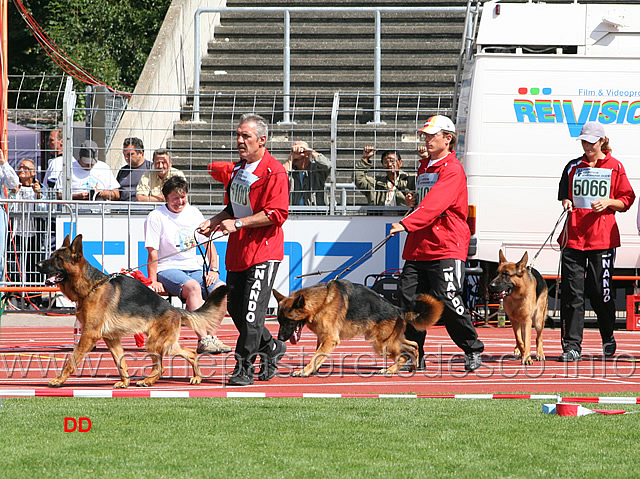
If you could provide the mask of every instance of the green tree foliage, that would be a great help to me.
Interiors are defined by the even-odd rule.
[[[41,27],[66,55],[95,78],[118,90],[133,91],[155,40],[171,0],[22,0],[24,4]],[[9,4],[9,75],[30,75],[46,73],[52,75],[61,75],[65,72],[50,59],[31,33],[15,5]]]

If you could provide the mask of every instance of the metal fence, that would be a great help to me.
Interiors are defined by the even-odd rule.
[[[208,163],[237,161],[235,131],[239,116],[246,112],[256,112],[266,117],[271,125],[267,148],[281,163],[287,161],[293,142],[302,140],[332,161],[332,173],[321,191],[312,192],[327,195],[326,206],[305,208],[292,205],[304,214],[379,214],[379,205],[369,205],[366,195],[355,186],[354,179],[364,146],[372,146],[377,152],[368,175],[374,177],[384,175],[379,153],[385,150],[396,150],[403,158],[403,170],[409,174],[415,173],[418,162],[416,151],[421,142],[416,132],[429,116],[436,114],[451,115],[453,94],[381,94],[382,123],[371,122],[375,114],[375,95],[358,93],[312,94],[292,94],[289,108],[290,122],[282,124],[284,99],[282,93],[254,92],[236,92],[201,95],[201,122],[191,122],[188,106],[181,112],[157,110],[153,112],[158,119],[157,124],[143,125],[141,119],[151,112],[133,108],[135,97],[120,97],[109,92],[96,90],[74,91],[68,82],[58,79],[59,90],[37,90],[43,82],[41,77],[15,77],[10,83],[19,89],[11,91],[14,107],[9,112],[9,161],[15,167],[25,158],[34,159],[41,182],[51,159],[63,155],[65,167],[60,185],[67,185],[71,176],[71,160],[78,157],[79,144],[86,139],[93,139],[99,146],[99,159],[106,162],[115,176],[125,163],[122,151],[123,139],[136,136],[144,141],[146,159],[151,160],[155,150],[165,148],[171,152],[174,166],[184,173],[190,183],[191,203],[198,205],[213,206],[223,204],[224,185],[212,179],[207,172]],[[62,152],[56,150],[48,140],[52,130],[60,130],[65,145]],[[35,95],[43,108],[27,110],[20,109],[20,98],[32,100]],[[167,127],[162,117],[173,117],[177,114],[185,118]],[[178,94],[180,103],[187,104],[189,97]],[[58,192],[64,200],[71,197],[61,188]]]

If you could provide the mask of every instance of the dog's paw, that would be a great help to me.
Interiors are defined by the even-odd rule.
[[[379,370],[377,373],[378,375],[391,376],[395,374],[395,371],[392,371],[391,368],[386,368]]]
[[[514,355],[515,359],[520,359],[521,355],[521,354],[520,350],[516,347],[514,350]]]
[[[525,365],[533,365],[534,363],[533,358],[532,360],[531,356],[526,357],[528,358],[522,360],[522,364]]]
[[[64,382],[65,381],[60,378],[56,377],[48,382],[48,386],[51,387],[60,387]]]
[[[193,385],[197,385],[201,384],[202,380],[203,379],[199,376],[195,376],[191,378],[190,379],[190,384]]]
[[[536,360],[539,361],[544,361],[545,359],[545,355],[541,353],[540,353],[536,355]]]
[[[145,380],[141,380],[136,383],[136,386],[141,387],[149,387],[153,384]]]
[[[113,387],[117,389],[124,388],[128,388],[129,384],[129,383],[128,379],[127,381],[119,381],[115,383]]]
[[[299,370],[301,371],[294,371],[292,374],[292,376],[297,377],[309,377],[310,374],[305,374],[304,370]]]

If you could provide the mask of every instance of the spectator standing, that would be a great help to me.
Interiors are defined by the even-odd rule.
[[[268,136],[268,125],[264,118],[255,114],[246,114],[241,117],[236,133],[237,148],[240,158],[233,171],[226,199],[227,205],[223,211],[200,224],[200,231],[207,236],[218,230],[229,237],[226,257],[227,283],[231,289],[228,298],[228,310],[239,332],[239,336],[235,350],[237,364],[227,384],[238,386],[254,384],[254,360],[260,356],[260,372],[257,379],[267,381],[276,375],[278,362],[287,350],[283,342],[273,338],[265,326],[265,318],[278,266],[284,256],[284,235],[282,226],[288,216],[289,199],[287,174],[282,164],[269,153],[265,146]]]
[[[362,159],[356,163],[355,180],[356,187],[366,196],[369,205],[384,206],[407,206],[407,200],[406,196],[415,190],[415,176],[408,174],[401,170],[402,164],[402,157],[397,151],[389,150],[383,152],[381,156],[382,165],[384,170],[382,174],[373,178],[369,173],[373,165],[371,161],[376,150],[371,146],[366,146],[363,150]]]
[[[202,306],[209,292],[225,283],[220,282],[218,256],[213,243],[208,243],[206,249],[210,269],[204,274],[202,266],[198,263],[195,244],[207,240],[203,237],[196,238],[196,228],[204,221],[204,217],[196,207],[187,204],[188,184],[184,178],[176,175],[168,179],[163,186],[162,193],[167,199],[165,204],[149,213],[145,222],[145,246],[148,251],[148,271],[152,289],[158,293],[165,291],[186,300],[187,309],[195,310]],[[230,352],[231,348],[221,342],[216,335],[219,323],[211,331],[203,330],[195,330],[199,338],[197,353],[217,353]]]
[[[584,299],[586,293],[596,314],[605,357],[614,356],[616,349],[616,342],[614,337],[615,313],[611,282],[615,257],[615,250],[620,244],[620,236],[614,213],[628,211],[636,198],[622,164],[611,155],[611,146],[601,123],[589,122],[584,125],[578,138],[581,142],[584,154],[566,165],[560,180],[558,195],[564,210],[569,212],[566,229],[557,240],[563,247],[561,257],[561,340],[563,351],[557,360],[564,362],[580,361],[584,322]]]
[[[123,155],[127,164],[120,169],[117,175],[116,179],[120,185],[120,201],[137,201],[137,186],[142,176],[151,170],[152,164],[144,158],[144,145],[142,139],[135,137],[125,138],[123,145]]]
[[[449,336],[465,354],[465,371],[473,371],[482,365],[481,353],[484,349],[483,343],[479,340],[469,313],[463,301],[462,294],[465,262],[467,257],[470,238],[470,231],[467,223],[468,207],[466,177],[462,165],[456,158],[454,148],[457,140],[453,122],[445,116],[432,116],[419,132],[424,136],[428,157],[421,160],[418,172],[415,209],[398,222],[392,224],[390,234],[394,235],[400,232],[408,232],[403,252],[404,265],[399,286],[401,305],[405,311],[414,311],[416,295],[423,293],[429,293],[444,303],[443,319]],[[424,346],[426,332],[417,330],[408,324],[405,332],[407,339],[417,342],[419,347],[418,367],[423,366]]]
[[[72,160],[72,172],[71,191],[73,200],[119,200],[119,185],[109,166],[104,162],[98,160],[98,146],[94,141],[86,140],[80,144],[79,160]],[[63,188],[63,175],[59,175],[55,185],[59,198],[63,197],[61,193]]]
[[[6,199],[5,190],[11,190],[17,188],[20,183],[18,176],[15,171],[10,165],[5,157],[4,150],[0,147],[0,197]],[[6,243],[8,235],[8,217],[4,207],[0,208],[0,281],[4,281],[5,277],[5,263]]]
[[[49,134],[47,145],[53,156],[48,163],[47,169],[44,176],[43,183],[45,187],[52,190],[54,189],[58,178],[61,174],[63,170],[63,141],[62,132],[59,130],[52,130]]]
[[[289,173],[291,205],[314,206],[322,206],[326,205],[325,194],[325,182],[331,171],[331,162],[323,154],[311,149],[307,143],[303,141],[298,141],[293,144],[287,162],[283,165]]]
[[[40,277],[36,265],[41,259],[41,237],[39,233],[42,229],[42,219],[31,216],[36,209],[36,203],[12,203],[9,208],[12,214],[12,220],[11,227],[15,249],[15,255],[9,254],[8,262],[20,265],[14,269],[14,273],[10,275],[11,281],[16,282],[25,281],[32,284],[36,284]],[[9,197],[13,199],[34,200],[42,198],[42,188],[36,177],[36,169],[35,162],[30,159],[24,159],[18,164],[17,173],[20,182],[17,187],[11,190]],[[13,250],[10,246],[9,251]]]
[[[142,175],[137,186],[137,201],[146,202],[165,202],[166,199],[162,193],[162,188],[165,181],[174,176],[178,175],[185,179],[184,173],[177,169],[172,167],[172,160],[169,151],[165,149],[159,149],[154,152],[153,159],[153,169]]]

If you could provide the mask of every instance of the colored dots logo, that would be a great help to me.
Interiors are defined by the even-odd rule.
[[[518,88],[518,94],[524,95],[525,94],[538,95],[540,94],[545,95],[549,95],[552,93],[552,89],[547,87],[541,89],[541,88],[534,87],[529,89],[530,88],[525,87],[522,87]]]

